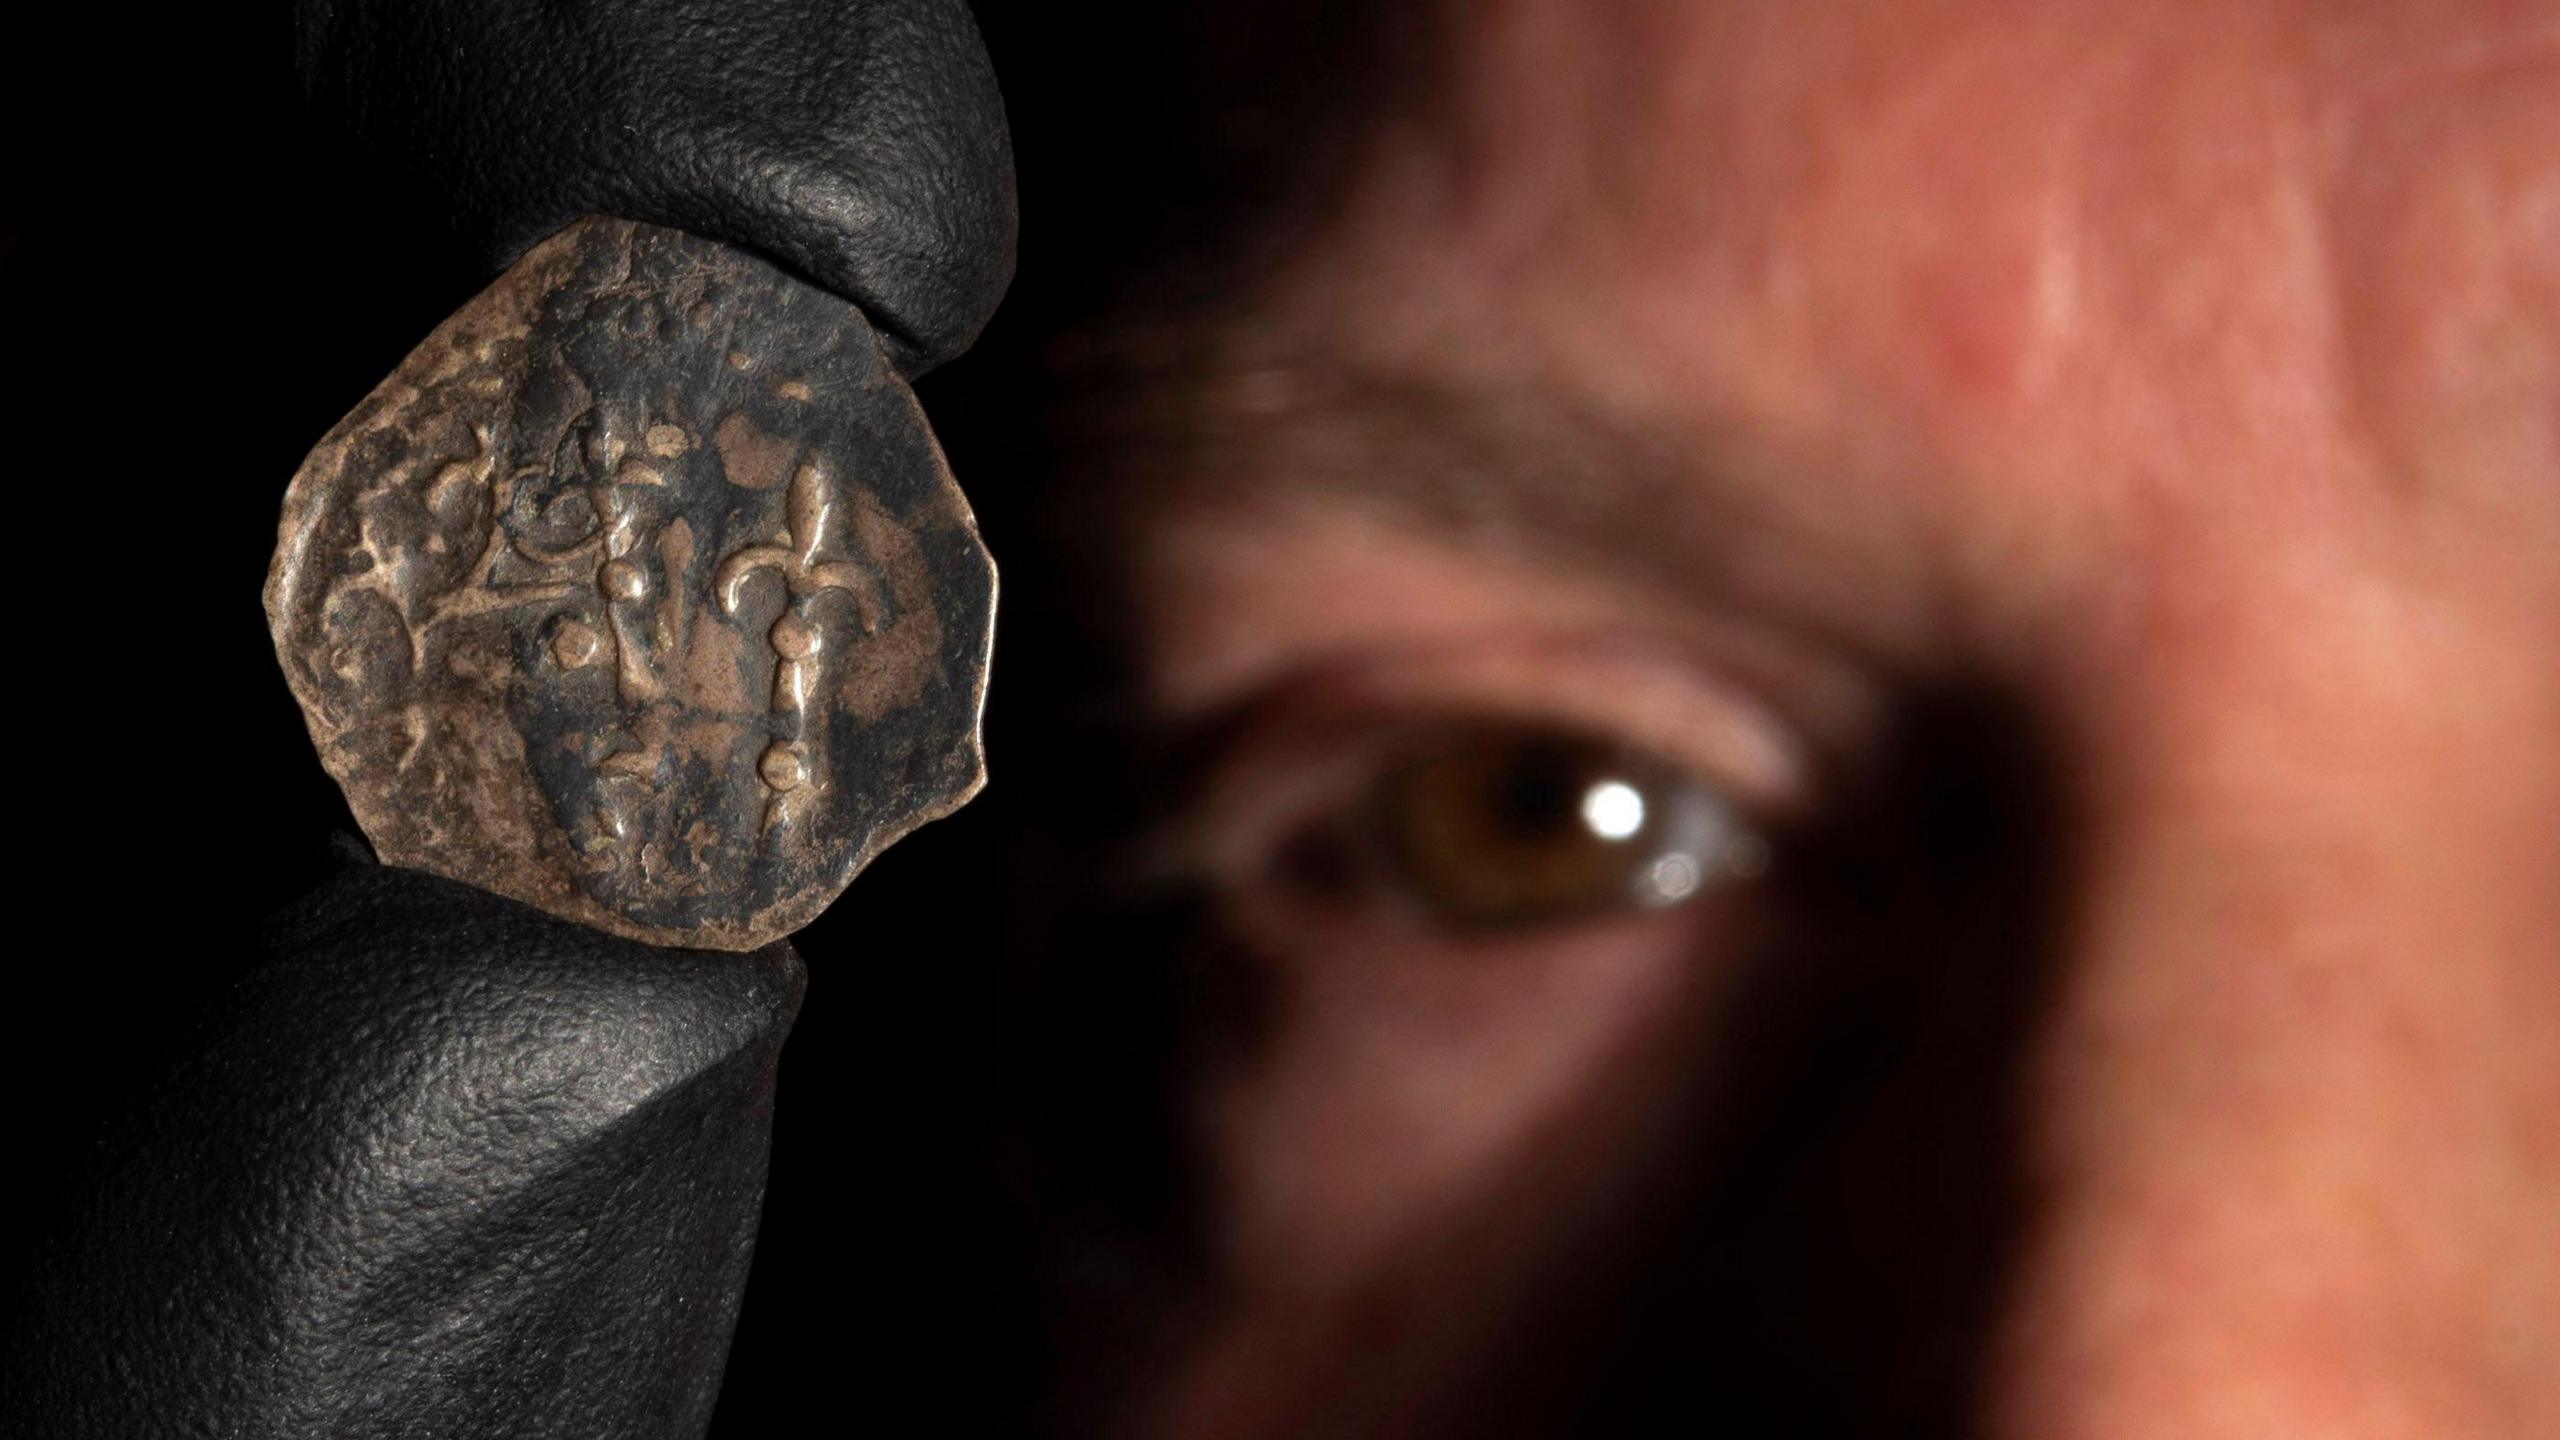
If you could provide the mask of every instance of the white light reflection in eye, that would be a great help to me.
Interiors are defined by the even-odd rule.
[[[1675,852],[1656,859],[1638,880],[1638,899],[1644,903],[1656,906],[1667,906],[1686,899],[1698,889],[1703,877],[1697,859],[1689,854]]]
[[[1647,818],[1654,838],[1654,856],[1632,879],[1632,894],[1638,905],[1663,909],[1684,902],[1723,878],[1749,879],[1765,871],[1770,858],[1764,841],[1739,826],[1738,818],[1709,788],[1694,783],[1667,785]]]
[[[1581,799],[1580,814],[1592,833],[1604,839],[1618,842],[1632,837],[1643,828],[1646,810],[1644,799],[1634,787],[1622,781],[1610,780],[1592,785]]]

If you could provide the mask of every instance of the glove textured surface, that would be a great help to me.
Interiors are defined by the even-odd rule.
[[[786,943],[742,955],[663,949],[617,939],[434,876],[354,863],[272,924],[263,954],[228,991],[168,1073],[101,1142],[71,1231],[42,1258],[10,1364],[11,1433],[51,1436],[698,1436],[708,1424],[752,1249],[768,1160],[775,1062],[804,990],[802,963]]]
[[[1016,217],[1011,154],[1000,96],[976,29],[961,0],[297,0],[299,69],[307,95],[367,155],[422,191],[417,214],[448,216],[493,271],[582,213],[659,223],[761,251],[864,307],[909,378],[965,350],[994,309],[1012,273]]]

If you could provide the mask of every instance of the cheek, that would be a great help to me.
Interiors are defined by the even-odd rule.
[[[1523,1263],[1560,1216],[1580,1209],[1596,1176],[1619,1173],[1665,1088],[1655,1081],[1693,1036],[1721,969],[1701,928],[1724,924],[1711,906],[1681,917],[1644,917],[1573,929],[1570,934],[1438,950],[1346,946],[1275,959],[1282,999],[1269,1044],[1212,1093],[1205,1121],[1227,1195],[1228,1261],[1243,1291],[1269,1299],[1320,1300],[1371,1287],[1387,1271],[1408,1268],[1425,1239],[1495,1223],[1505,1234],[1478,1237],[1476,1252]]]

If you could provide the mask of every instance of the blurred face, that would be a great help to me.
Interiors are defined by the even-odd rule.
[[[1514,3],[1452,26],[1440,84],[1374,129],[1350,190],[1275,274],[1201,312],[1127,318],[1140,366],[1087,537],[1125,588],[1129,739],[1165,802],[1131,852],[1152,885],[1185,898],[1179,947],[1225,1000],[1187,1007],[1175,1104],[1197,1222],[1185,1297],[1114,1407],[1173,1434],[1601,1425],[1653,1385],[1712,1417],[1811,1433],[2396,1437],[2560,1435],[2560,6]]]

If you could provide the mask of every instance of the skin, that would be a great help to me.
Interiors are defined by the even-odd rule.
[[[1318,912],[1253,879],[1272,835],[1340,790],[1330,770],[1379,724],[1460,714],[1614,738],[1732,796],[1774,835],[1836,823],[1877,774],[1931,762],[1907,740],[1919,696],[1959,684],[2002,695],[2036,737],[2055,798],[2039,998],[2014,1029],[1997,1143],[2024,1196],[1938,1412],[1948,1429],[2038,1437],[2560,1435],[2560,7],[2549,4],[1573,4],[1505,0],[1447,29],[1443,81],[1375,125],[1349,184],[1283,265],[1207,310],[1122,316],[1188,357],[1129,396],[1163,443],[1101,502],[1104,555],[1130,576],[1134,711],[1166,736],[1241,709],[1280,716],[1186,795],[1179,840],[1258,955],[1276,1018],[1184,1096],[1212,1211],[1200,1298],[1122,1392],[1140,1430],[1285,1435],[1327,1425],[1428,1432],[1522,1353],[1515,1318],[1665,1241],[1648,1194],[1710,1195],[1745,1181],[1663,1169],[1711,1111],[1779,919],[1739,880],[1684,906],[1461,934]],[[1845,1120],[1808,1148],[1845,1157],[1882,1134]]]

